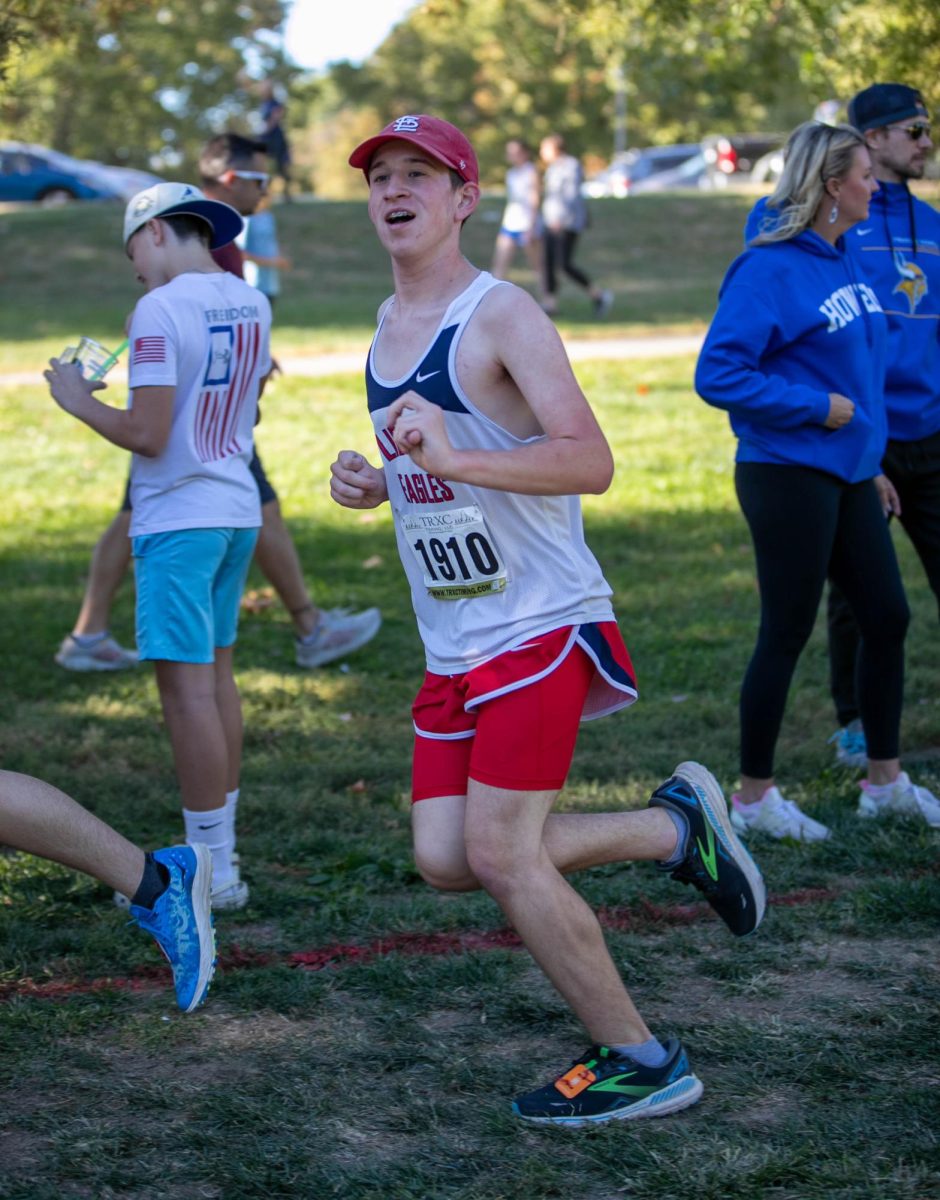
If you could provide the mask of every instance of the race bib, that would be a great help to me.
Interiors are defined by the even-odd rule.
[[[501,591],[507,584],[506,569],[493,543],[479,507],[472,505],[463,508],[424,513],[405,513],[400,519],[404,536],[422,571],[425,585],[430,595],[441,600],[472,598]]]

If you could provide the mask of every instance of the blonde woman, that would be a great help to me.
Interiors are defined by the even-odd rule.
[[[868,216],[870,198],[877,189],[865,140],[854,128],[808,122],[793,134],[784,172],[757,237],[731,266],[721,288],[719,306],[698,362],[695,388],[708,403],[728,411],[738,442],[735,488],[755,546],[761,606],[760,630],[741,690],[741,790],[732,800],[737,828],[809,841],[829,837],[829,830],[782,796],[774,778],[774,753],[794,667],[811,632],[827,575],[842,589],[863,633],[857,683],[870,767],[858,805],[861,816],[915,804],[940,814],[940,804],[924,788],[916,788],[899,766],[899,727],[903,693],[903,646],[909,613],[884,512],[897,501],[880,468],[888,434],[883,393],[886,341],[886,321],[875,291],[856,275],[842,235]]]

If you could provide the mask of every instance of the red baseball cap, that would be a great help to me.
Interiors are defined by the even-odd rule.
[[[426,151],[429,155],[457,173],[466,182],[479,183],[479,169],[477,159],[472,147],[463,133],[453,125],[440,118],[422,114],[402,116],[389,123],[381,132],[360,144],[349,157],[349,165],[362,169],[367,176],[370,163],[375,152],[381,145],[394,140],[402,140],[412,143]]]

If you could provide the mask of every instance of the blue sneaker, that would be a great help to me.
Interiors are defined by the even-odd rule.
[[[688,824],[685,856],[678,862],[659,863],[659,868],[678,881],[690,884],[702,893],[707,901],[735,935],[744,936],[756,930],[763,917],[766,905],[766,890],[760,871],[734,831],[722,789],[712,774],[702,764],[685,762],[676,767],[672,777],[653,792],[648,805],[671,809],[684,817]]]
[[[835,743],[837,763],[852,768],[865,768],[868,760],[866,739],[860,720],[856,719],[843,728],[836,731],[828,740],[829,744]]]
[[[703,1093],[703,1085],[691,1071],[686,1053],[677,1039],[670,1039],[664,1046],[668,1056],[662,1067],[650,1068],[603,1045],[595,1045],[561,1077],[543,1087],[516,1097],[512,1104],[513,1115],[533,1124],[578,1128],[609,1122],[667,1115],[696,1103]]]
[[[155,852],[152,857],[169,871],[170,882],[151,910],[131,904],[129,911],[133,920],[154,937],[171,965],[178,1006],[183,1012],[191,1012],[204,1001],[214,973],[216,962],[215,936],[210,905],[211,873],[211,853],[206,846],[199,844],[169,847]]]

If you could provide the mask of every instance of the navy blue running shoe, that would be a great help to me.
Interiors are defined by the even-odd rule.
[[[766,889],[759,869],[734,831],[722,789],[712,774],[698,762],[684,762],[676,768],[671,778],[654,791],[649,802],[650,806],[670,809],[682,815],[689,825],[685,857],[677,864],[659,864],[659,869],[668,872],[673,879],[690,884],[703,893],[708,902],[735,935],[742,936],[755,932],[763,917],[766,905]]]
[[[191,1012],[204,1001],[214,973],[216,962],[215,936],[210,904],[212,854],[204,844],[173,846],[154,852],[153,859],[166,867],[170,877],[166,890],[159,896],[151,910],[131,904],[129,912],[134,921],[154,937],[171,965],[178,1007],[185,1012]]]
[[[704,1085],[691,1071],[686,1053],[678,1040],[671,1039],[663,1046],[669,1056],[663,1065],[655,1068],[648,1067],[603,1045],[594,1045],[564,1074],[548,1085],[517,1097],[512,1104],[513,1114],[530,1123],[576,1128],[612,1121],[664,1116],[696,1103],[702,1095]]]

